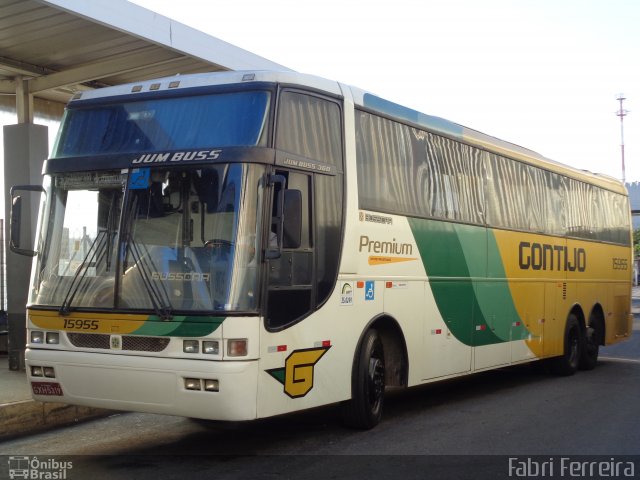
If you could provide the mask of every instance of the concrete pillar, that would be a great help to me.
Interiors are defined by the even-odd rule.
[[[31,268],[32,258],[15,254],[9,250],[9,223],[11,202],[9,196],[10,188],[15,185],[42,184],[42,171],[43,161],[48,157],[48,130],[46,126],[26,123],[22,124],[3,126],[4,142],[4,171],[5,215],[6,262],[7,284],[8,351],[9,355],[9,369],[14,370],[24,369],[24,353],[26,341],[26,306]],[[34,237],[36,227],[38,206],[35,195],[23,195],[22,222],[24,227],[21,231],[23,244]]]
[[[16,109],[18,124],[33,124],[34,118],[34,98],[29,92],[29,85],[28,80],[26,80],[21,76],[15,77],[16,95]]]

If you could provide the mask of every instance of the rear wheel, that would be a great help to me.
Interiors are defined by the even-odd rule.
[[[343,405],[343,418],[345,423],[351,427],[363,429],[371,429],[379,423],[382,415],[384,401],[385,379],[385,372],[384,353],[382,343],[376,330],[369,330],[365,334],[355,361],[352,376],[352,399]]]
[[[584,370],[592,370],[596,367],[599,351],[599,347],[602,343],[604,333],[602,320],[600,315],[592,314],[587,328],[579,366]]]
[[[562,356],[552,359],[551,364],[551,368],[554,373],[563,376],[573,375],[578,369],[583,352],[583,337],[579,322],[575,314],[570,314],[566,323],[564,339],[564,352]]]

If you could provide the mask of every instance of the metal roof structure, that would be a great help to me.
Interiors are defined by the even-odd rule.
[[[124,0],[0,0],[0,94],[23,94],[64,103],[77,91],[179,74],[231,70],[257,69],[290,70],[285,67],[180,23]]]
[[[58,107],[80,91],[180,74],[229,70],[290,70],[285,67],[180,23],[124,0],[0,0],[0,107],[6,107],[14,98],[18,124],[3,126],[4,154],[0,158],[4,165],[3,180],[5,193],[12,185],[30,183],[41,184],[42,161],[47,157],[47,126],[34,124],[34,105],[43,106],[36,98]],[[6,265],[7,277],[13,279],[7,286],[7,308],[10,368],[14,370],[24,368],[25,320],[24,306],[27,300],[29,267],[24,258],[9,254]],[[35,228],[37,202],[26,201],[23,211],[28,236]],[[4,218],[10,218],[6,202]]]

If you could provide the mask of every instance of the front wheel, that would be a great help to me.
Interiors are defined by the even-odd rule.
[[[578,369],[583,352],[584,343],[581,329],[577,318],[574,314],[570,314],[567,320],[565,330],[563,355],[559,357],[552,359],[551,366],[553,373],[563,376],[573,375]]]
[[[352,398],[343,405],[343,418],[345,423],[351,427],[363,429],[370,429],[377,425],[381,419],[384,401],[385,379],[385,369],[383,345],[376,330],[367,331],[361,343],[359,351],[355,360],[352,375]]]

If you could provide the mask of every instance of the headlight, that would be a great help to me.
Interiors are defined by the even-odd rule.
[[[201,383],[200,379],[189,378],[185,378],[184,381],[185,389],[190,390],[201,390]]]
[[[212,354],[216,355],[219,354],[219,342],[217,341],[203,341],[203,353],[208,354]]]
[[[184,340],[183,343],[183,349],[184,353],[195,354],[195,353],[199,353],[199,341],[197,340]]]
[[[31,343],[38,344],[43,344],[44,342],[45,336],[43,331],[31,331]]]
[[[47,332],[46,335],[46,343],[49,344],[59,344],[59,333],[57,332]]]
[[[214,380],[206,379],[204,381],[204,389],[205,391],[218,392],[219,390],[219,384],[218,380]]]
[[[43,370],[41,366],[31,366],[31,375],[35,377],[42,377],[43,375]]]

